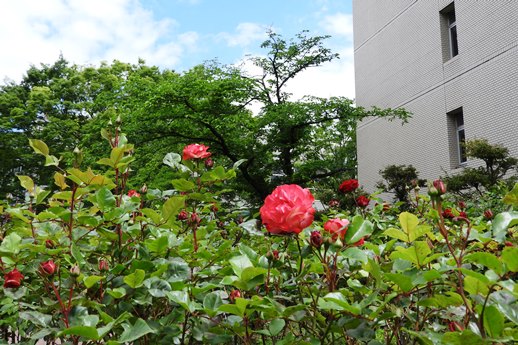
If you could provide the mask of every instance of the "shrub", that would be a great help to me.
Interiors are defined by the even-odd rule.
[[[0,268],[4,275],[4,288],[0,290],[0,333],[6,343],[33,343],[39,338],[49,343],[96,344],[222,344],[408,344],[412,343],[459,344],[510,343],[518,341],[518,307],[515,278],[518,271],[518,249],[515,234],[518,218],[517,211],[504,212],[489,220],[482,214],[463,210],[443,199],[444,188],[437,183],[439,193],[420,196],[416,214],[404,212],[396,216],[382,205],[357,207],[349,212],[337,207],[313,219],[312,197],[309,190],[293,186],[280,186],[270,197],[268,204],[261,213],[273,235],[245,212],[224,207],[221,201],[228,191],[226,182],[235,177],[235,170],[219,167],[206,149],[202,155],[187,155],[183,161],[179,153],[168,153],[163,162],[177,173],[171,183],[174,189],[163,191],[143,188],[127,191],[134,149],[121,134],[109,139],[112,154],[98,162],[109,170],[102,172],[79,166],[80,151],[76,152],[76,167],[63,169],[43,142],[32,140],[30,146],[58,171],[54,175],[55,186],[38,186],[28,175],[18,177],[27,194],[27,203],[2,206],[0,257]],[[518,185],[502,199],[509,209],[518,208]]]

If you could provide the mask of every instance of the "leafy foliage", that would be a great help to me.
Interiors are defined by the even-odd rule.
[[[482,190],[494,188],[508,173],[511,173],[509,184],[513,184],[516,180],[516,170],[518,166],[518,158],[510,157],[508,149],[500,145],[490,145],[486,139],[474,139],[476,140],[467,141],[465,145],[465,152],[468,157],[482,160],[483,164],[477,168],[467,167],[460,173],[452,176],[448,176],[445,180],[448,184],[449,190],[460,193],[475,189],[480,195]]]
[[[177,171],[170,190],[145,189],[128,192],[131,168],[138,153],[116,126],[107,138],[110,153],[100,160],[103,171],[94,171],[81,165],[82,155],[76,151],[70,167],[64,169],[52,164],[55,184],[43,188],[29,176],[19,176],[19,182],[29,195],[27,203],[15,204],[1,203],[0,269],[7,276],[15,267],[23,274],[18,283],[0,289],[0,333],[8,343],[29,343],[39,339],[49,342],[71,343],[212,344],[222,343],[395,344],[418,342],[439,344],[466,343],[512,343],[518,340],[518,307],[515,278],[518,271],[518,216],[515,210],[518,184],[502,198],[510,209],[489,221],[473,206],[463,216],[456,205],[440,197],[419,196],[414,213],[397,211],[380,205],[348,211],[336,207],[320,214],[312,225],[296,236],[271,236],[264,231],[252,214],[224,206],[222,202],[229,194],[230,181],[236,178],[236,170],[204,164],[204,159],[181,160],[180,154],[171,151],[164,160],[167,168]],[[323,225],[328,219],[349,219],[343,238],[326,232]],[[34,152],[52,163],[52,148],[41,141],[31,140]],[[455,217],[446,219],[442,213],[447,207]]]
[[[89,166],[100,168],[93,164],[109,153],[97,140],[100,131],[119,118],[128,136],[139,148],[133,167],[135,178],[128,182],[137,189],[146,184],[152,188],[166,189],[172,172],[162,165],[162,159],[169,151],[178,151],[188,143],[197,142],[210,146],[216,160],[223,164],[238,164],[234,195],[256,205],[279,183],[317,184],[331,177],[354,176],[356,171],[356,121],[371,116],[405,120],[409,115],[402,109],[362,109],[346,98],[328,98],[307,97],[301,100],[293,100],[285,89],[305,69],[316,67],[339,57],[324,46],[326,36],[309,37],[305,31],[288,41],[271,31],[262,47],[267,50],[266,57],[250,58],[261,71],[257,76],[248,75],[239,67],[223,66],[215,62],[208,62],[181,73],[146,66],[142,60],[136,66],[116,61],[110,65],[102,64],[99,68],[70,65],[62,58],[52,65],[31,68],[20,85],[12,83],[0,89],[0,135],[2,164],[0,172],[10,177],[1,181],[0,194],[15,193],[20,199],[23,195],[14,176],[15,172],[36,178],[42,185],[52,184],[51,170],[40,165],[28,152],[27,139],[32,138],[45,141],[53,148],[60,165],[73,161],[71,153],[76,146],[81,149]],[[251,104],[260,111],[254,115],[250,109]],[[104,131],[103,136],[115,135]]]

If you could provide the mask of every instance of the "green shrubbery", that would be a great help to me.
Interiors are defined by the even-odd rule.
[[[294,185],[278,187],[259,212],[266,226],[259,225],[259,215],[227,207],[228,181],[236,176],[235,170],[222,168],[204,145],[186,147],[183,156],[169,152],[163,162],[175,171],[171,190],[128,190],[134,148],[120,132],[108,137],[112,153],[98,162],[108,170],[101,172],[81,166],[81,153],[76,150],[74,167],[62,169],[43,141],[31,140],[34,151],[45,157],[46,165],[56,168],[53,186],[40,186],[28,176],[17,176],[26,191],[26,204],[2,204],[0,266],[4,276],[4,287],[0,292],[0,335],[5,343],[33,344],[36,338],[50,343],[117,344],[128,343],[151,344],[414,344],[454,344],[515,343],[518,339],[518,287],[515,280],[518,269],[518,248],[515,234],[518,217],[518,185],[497,197],[508,210],[497,215],[475,206],[453,203],[438,180],[431,195],[417,194],[413,213],[399,211],[384,204],[359,200],[358,183],[350,179],[335,188],[357,202],[348,211],[336,205],[323,213],[313,209],[311,192]]]

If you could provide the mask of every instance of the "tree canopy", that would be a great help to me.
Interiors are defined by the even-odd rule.
[[[324,45],[327,36],[309,36],[305,30],[289,41],[271,31],[261,47],[267,50],[266,57],[251,57],[252,62],[262,71],[258,76],[249,75],[242,67],[222,65],[211,60],[182,73],[146,66],[143,60],[134,65],[116,61],[102,64],[98,67],[70,65],[62,56],[53,64],[30,68],[20,84],[12,82],[0,87],[0,151],[2,155],[1,173],[6,177],[0,187],[0,195],[17,192],[16,172],[32,175],[50,185],[44,169],[40,169],[28,147],[28,138],[42,139],[65,160],[71,160],[70,153],[76,146],[88,152],[87,157],[101,157],[106,149],[99,141],[101,128],[118,118],[122,121],[121,129],[136,145],[133,183],[163,188],[170,182],[170,171],[163,166],[162,160],[166,153],[180,150],[185,144],[197,142],[209,145],[216,159],[229,164],[240,164],[237,185],[239,195],[252,202],[262,200],[277,184],[294,183],[308,185],[332,177],[353,177],[356,171],[356,122],[370,116],[405,120],[409,115],[402,109],[365,109],[355,106],[352,100],[343,97],[321,98],[309,96],[295,101],[286,90],[287,84],[302,72],[339,57]],[[249,109],[251,104],[259,105],[260,111],[255,114]]]

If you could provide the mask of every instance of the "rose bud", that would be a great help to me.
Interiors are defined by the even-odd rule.
[[[488,209],[484,211],[484,217],[488,220],[489,220],[493,219],[494,215],[492,211],[493,210]]]
[[[440,179],[438,179],[433,181],[433,185],[436,189],[438,193],[438,195],[442,195],[446,193],[446,186],[442,180]]]
[[[239,290],[232,290],[229,296],[230,301],[233,303],[234,303],[236,298],[240,298],[241,296],[241,294]]]
[[[146,184],[145,184],[141,187],[140,192],[143,194],[147,193],[148,189],[148,188]]]
[[[458,207],[463,210],[466,208],[466,204],[465,202],[461,200],[461,201],[458,202]]]
[[[360,195],[356,200],[357,205],[362,208],[364,208],[368,206],[370,202],[370,199],[363,195]]]
[[[5,274],[4,277],[5,282],[4,283],[4,288],[19,288],[24,277],[15,267],[13,270]]]
[[[337,200],[335,199],[331,199],[333,200],[330,200],[328,204],[330,206],[328,207],[334,208],[339,206],[340,204],[341,203]]]
[[[45,244],[46,248],[50,249],[54,249],[55,247],[55,243],[51,239],[47,239],[45,242]]]
[[[278,260],[279,258],[279,254],[278,250],[274,250],[272,251],[268,251],[266,255],[267,259],[270,261],[274,260]]]
[[[382,204],[383,206],[383,211],[385,212],[390,210],[391,205],[388,203],[384,203]]]
[[[135,196],[136,197],[140,197],[140,193],[139,193],[135,190],[131,189],[133,190],[129,190],[127,195],[130,197],[130,198]]]
[[[364,244],[364,238],[361,238],[360,240],[353,244],[353,245],[358,247],[359,246],[365,245]]]
[[[212,168],[214,164],[213,160],[211,158],[207,158],[204,163],[205,167],[208,169]]]
[[[98,264],[99,270],[99,271],[103,272],[107,272],[109,269],[109,265],[107,261],[105,260],[100,260]]]
[[[323,239],[321,233],[318,231],[312,231],[310,237],[310,241],[311,245],[318,249],[320,248],[323,242]]]
[[[201,220],[200,216],[195,212],[194,212],[190,214],[189,224],[195,226],[196,226],[200,224]]]
[[[188,219],[188,215],[187,211],[183,210],[182,211],[181,210],[177,216],[177,219],[181,221],[187,220]]]
[[[211,211],[215,213],[219,210],[217,206],[214,204],[211,206]]]
[[[512,242],[508,241],[506,241],[504,242],[505,246],[510,247],[514,246]]]
[[[75,265],[71,267],[69,271],[72,276],[76,277],[80,275],[80,269],[78,265]]]
[[[40,272],[46,275],[52,275],[55,273],[56,267],[55,263],[51,260],[48,260],[48,261],[40,263]]]
[[[464,218],[466,218],[467,220],[468,216],[467,213],[463,211],[462,211],[460,212],[459,213],[459,217]]]

